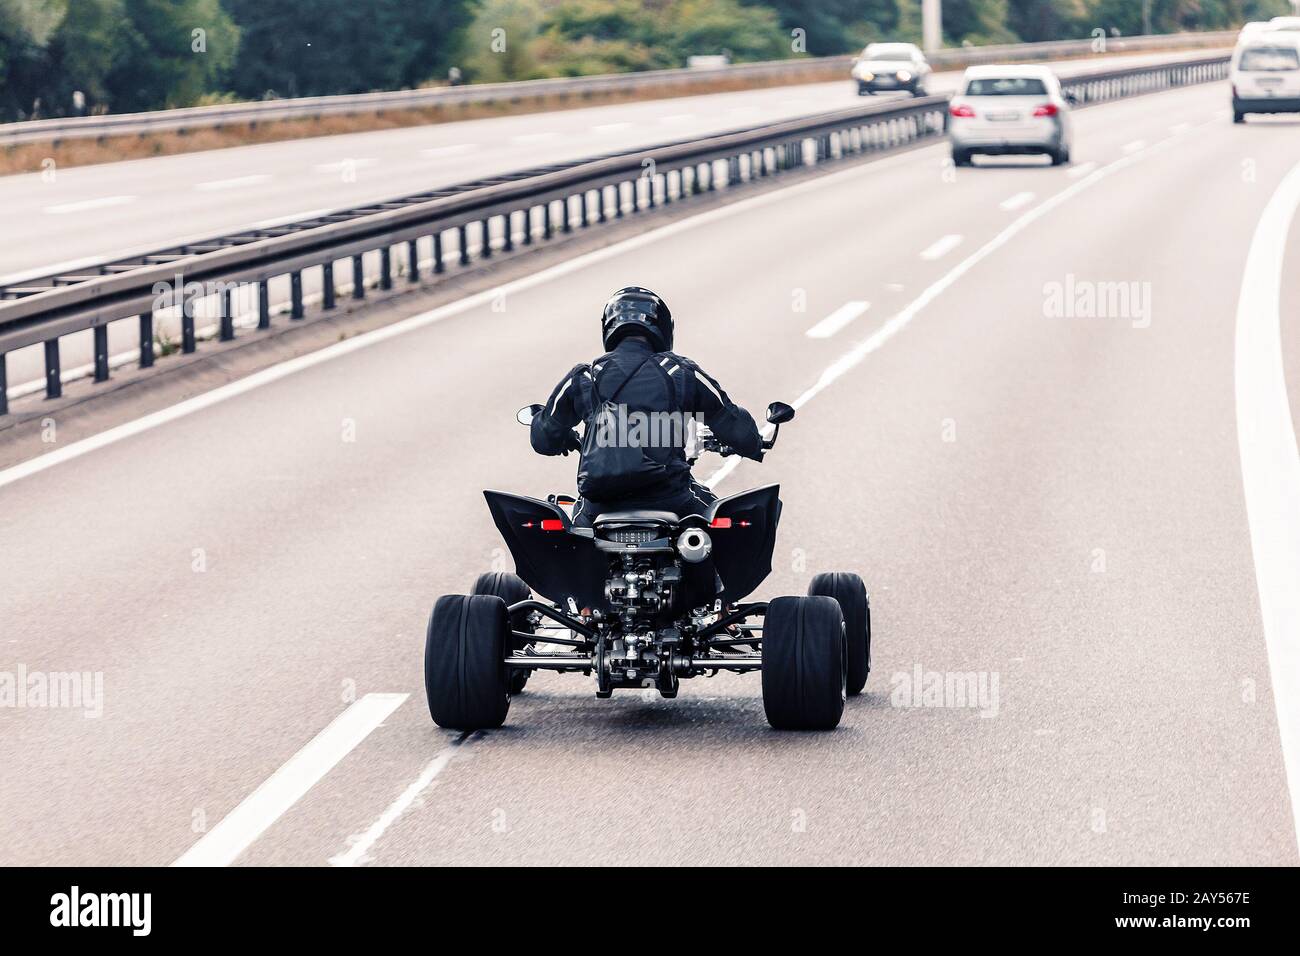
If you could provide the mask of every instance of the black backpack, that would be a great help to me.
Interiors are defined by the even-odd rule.
[[[638,491],[663,480],[667,475],[666,462],[658,460],[653,448],[628,444],[620,430],[620,424],[616,399],[623,389],[648,363],[653,364],[657,356],[652,356],[642,362],[608,398],[601,397],[594,372],[591,385],[592,407],[583,436],[577,486],[581,497],[601,501],[631,496]]]

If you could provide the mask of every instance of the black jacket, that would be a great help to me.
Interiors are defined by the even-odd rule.
[[[696,417],[710,428],[719,441],[736,449],[742,456],[761,461],[761,435],[750,413],[730,400],[717,382],[690,360],[673,352],[655,353],[651,342],[639,335],[628,335],[611,351],[592,362],[576,365],[556,387],[541,413],[531,423],[531,445],[539,454],[556,455],[579,448],[572,431],[579,423],[588,422],[604,400],[612,400],[634,413],[674,412]],[[691,476],[682,446],[654,449],[662,467],[653,487],[639,488],[627,496],[640,500],[678,498],[690,488]],[[593,382],[598,384],[600,399],[596,397]],[[585,468],[579,463],[580,480]]]

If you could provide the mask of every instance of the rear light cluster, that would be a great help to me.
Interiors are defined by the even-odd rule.
[[[963,104],[951,106],[950,113],[953,117],[966,118],[975,118],[976,114],[973,108],[968,105]]]
[[[710,524],[710,528],[721,529],[728,529],[734,526],[739,527],[749,527],[752,522],[742,519],[734,521],[729,517],[715,517]]]
[[[529,529],[537,527],[544,531],[560,531],[564,529],[564,522],[559,519],[544,519],[539,522],[530,521],[524,522],[522,526]]]
[[[1032,114],[1036,117],[1050,117],[1058,115],[1059,110],[1056,104],[1050,102],[1037,107]]]

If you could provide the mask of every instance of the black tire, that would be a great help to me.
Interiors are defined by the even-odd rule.
[[[1053,166],[1058,166],[1068,164],[1070,160],[1070,155],[1068,147],[1062,147],[1048,152]]]
[[[960,167],[968,167],[972,166],[972,153],[967,150],[953,150],[952,155],[952,159],[955,166]]]
[[[471,591],[472,595],[490,595],[500,597],[508,606],[527,599],[532,595],[529,586],[517,575],[507,572],[485,572],[477,578]],[[509,689],[512,696],[522,693],[532,672],[524,670],[512,669],[509,676]],[[521,650],[527,642],[521,640],[511,640],[512,649]],[[531,625],[521,624],[518,630],[531,632]]]
[[[1245,113],[1238,111],[1234,111],[1233,118],[1234,124],[1243,124],[1245,121]]]
[[[844,622],[839,604],[832,598],[823,596],[777,597],[770,602],[764,617],[761,672],[764,709],[770,725],[777,729],[800,730],[827,730],[837,727],[843,712],[846,694]]]
[[[870,668],[871,631],[869,597],[865,585],[860,576],[850,572],[829,572],[816,575],[809,585],[809,596],[826,596],[834,598],[840,606],[843,617],[846,637],[846,688],[848,695],[854,696],[861,693],[867,681]]]
[[[485,595],[450,595],[439,598],[432,612],[426,640],[425,667],[426,694],[431,717],[441,727],[466,731],[499,727],[504,722],[510,703],[507,675],[504,660],[510,645],[510,623],[505,603],[500,597]]]

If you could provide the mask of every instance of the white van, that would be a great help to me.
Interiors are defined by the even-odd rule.
[[[1300,32],[1269,32],[1250,36],[1234,50],[1231,63],[1231,79],[1234,123],[1243,123],[1247,113],[1284,113],[1300,112]]]

